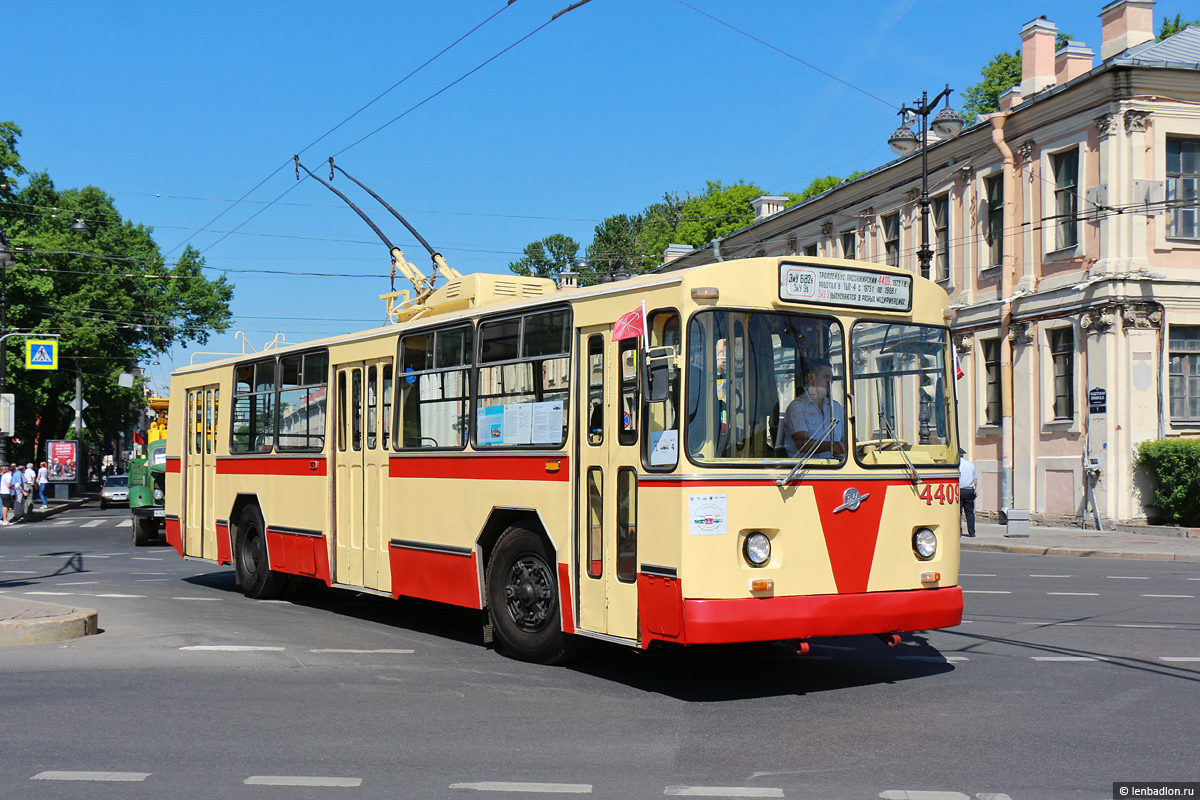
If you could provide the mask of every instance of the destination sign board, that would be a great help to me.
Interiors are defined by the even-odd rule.
[[[901,312],[909,312],[912,307],[913,282],[912,277],[851,268],[784,263],[780,265],[780,281],[779,296],[782,301],[844,307]]]

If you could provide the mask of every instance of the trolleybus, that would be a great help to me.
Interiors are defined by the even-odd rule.
[[[181,556],[234,566],[240,589],[255,599],[276,596],[298,577],[385,596],[420,598],[482,610],[485,632],[517,659],[558,661],[577,636],[645,648],[659,641],[685,645],[783,640],[870,634],[897,641],[899,633],[952,626],[961,622],[956,421],[947,294],[935,283],[902,270],[861,262],[801,257],[763,257],[658,272],[588,287],[561,287],[548,279],[480,274],[457,276],[415,302],[399,303],[385,327],[179,369],[170,384],[183,423],[168,428],[166,536]]]

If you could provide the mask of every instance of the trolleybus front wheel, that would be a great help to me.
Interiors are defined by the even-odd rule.
[[[266,599],[278,597],[286,586],[287,575],[270,570],[267,549],[265,526],[259,509],[254,505],[249,505],[242,512],[237,527],[235,569],[238,582],[246,596],[257,599]]]
[[[489,611],[496,637],[511,656],[521,660],[549,664],[563,660],[567,656],[565,639],[560,623],[558,583],[553,565],[554,561],[541,537],[518,524],[506,530],[496,544],[487,572],[487,590]]]
[[[156,535],[157,530],[154,520],[135,516],[132,516],[132,537],[134,546],[139,547],[143,547],[148,546]]]

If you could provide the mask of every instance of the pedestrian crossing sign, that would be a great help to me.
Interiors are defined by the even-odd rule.
[[[58,366],[57,340],[41,340],[27,339],[26,344],[26,369],[37,369],[56,370]]]

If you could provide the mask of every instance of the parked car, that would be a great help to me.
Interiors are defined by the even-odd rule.
[[[159,439],[148,444],[146,457],[133,460],[130,468],[128,501],[130,506],[134,546],[144,546],[163,536],[165,517],[164,498],[166,457],[165,440]]]
[[[112,475],[105,479],[100,495],[100,509],[106,509],[111,505],[128,503],[129,490],[128,485],[128,475]]]

